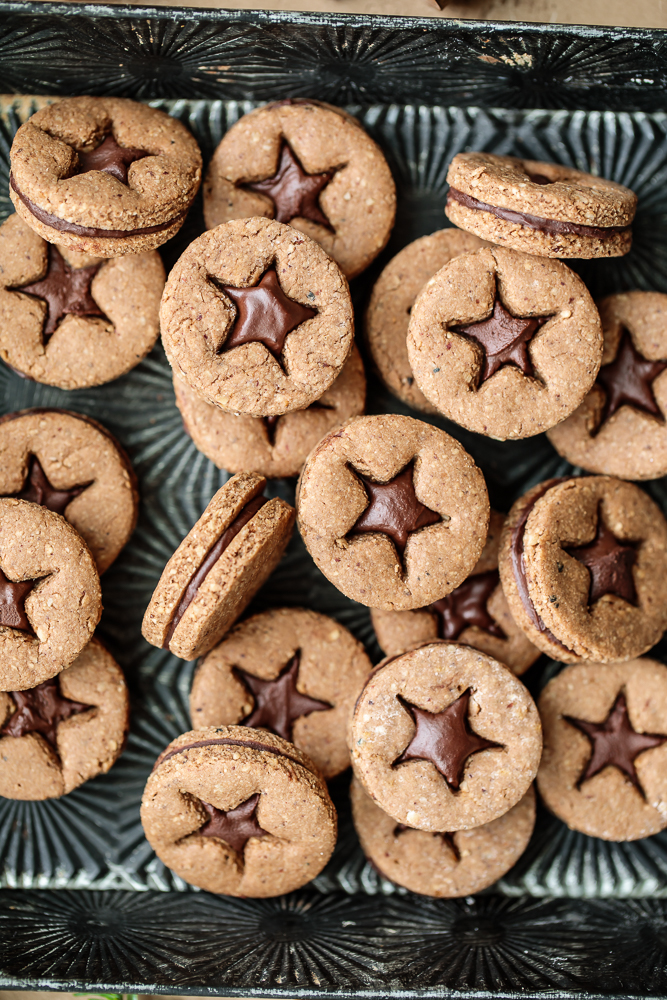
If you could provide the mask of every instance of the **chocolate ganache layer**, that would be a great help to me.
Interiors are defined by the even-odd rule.
[[[153,772],[163,763],[172,757],[188,750],[218,745],[225,746],[236,746],[258,751],[267,752],[279,757],[284,757],[301,766],[306,766],[302,761],[282,750],[251,739],[245,740],[230,738],[215,738],[196,741],[162,753],[158,758],[153,768]]]

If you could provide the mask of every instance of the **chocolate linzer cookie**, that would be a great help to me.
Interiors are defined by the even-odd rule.
[[[185,428],[197,447],[219,467],[231,472],[248,471],[271,478],[294,476],[298,474],[307,456],[324,435],[350,418],[364,413],[366,382],[362,360],[355,345],[338,377],[329,389],[306,409],[279,416],[259,417],[227,413],[198,396],[184,381],[174,374],[175,395]]]
[[[317,875],[329,859],[336,841],[337,817],[325,784],[311,760],[293,745],[268,732],[236,726],[216,727],[186,733],[174,740],[159,757],[142,796],[141,817],[146,837],[160,859],[185,881],[211,892],[242,897],[273,897],[299,888]]]
[[[364,270],[385,246],[394,223],[396,198],[394,181],[382,151],[352,116],[331,106],[304,99],[284,99],[244,115],[224,136],[213,156],[204,185],[204,214],[208,229],[234,219],[265,216],[290,225],[319,243],[349,279]]]
[[[387,655],[394,656],[418,645],[439,638],[469,645],[486,653],[506,665],[519,677],[541,656],[541,650],[534,646],[513,620],[503,593],[498,570],[498,552],[504,516],[491,510],[488,534],[483,552],[469,577],[451,593],[422,609],[411,611],[390,611],[374,609],[370,613],[379,645]]]
[[[646,651],[658,641],[667,626],[667,523],[658,506],[637,486],[607,476],[589,477],[546,480],[531,489],[513,505],[503,530],[499,560],[501,582],[512,616],[534,644],[559,661],[597,660],[603,662],[627,660]]]
[[[350,759],[346,741],[346,730],[355,701],[371,669],[371,664],[361,644],[342,626],[333,619],[309,610],[282,608],[256,615],[238,625],[199,663],[190,695],[190,715],[196,729],[217,725],[241,725],[268,730],[295,744],[310,757],[327,780],[349,767]]]
[[[94,637],[73,662],[57,676],[31,689],[0,694],[0,796],[13,799],[40,800],[62,796],[98,774],[107,772],[119,756],[124,746],[129,724],[129,699],[123,673],[113,658]]]
[[[74,660],[91,638],[101,616],[101,595],[98,572],[88,546],[78,533],[64,518],[44,507],[16,498],[0,498],[0,691],[18,691],[32,688],[53,677]]]
[[[612,475],[627,479],[653,479],[667,474],[667,375],[662,375],[667,367],[667,294],[636,291],[609,296],[599,303],[604,339],[602,364],[595,384],[578,409],[565,421],[548,432],[549,439],[556,449],[573,464],[592,472]]]
[[[523,798],[537,773],[542,746],[540,720],[535,704],[524,685],[501,664],[471,647],[438,641],[384,661],[372,673],[356,703],[348,738],[354,773],[377,804],[398,822],[417,829],[438,832],[470,829],[497,819]]]
[[[591,836],[613,841],[628,841],[650,836],[667,827],[667,667],[647,658],[622,663],[604,664],[587,663],[568,667],[548,683],[538,702],[544,730],[544,752],[537,779],[539,790],[547,806],[571,828]]]
[[[72,97],[42,108],[17,130],[11,149],[10,197],[19,216],[45,240],[79,252],[105,257],[142,253],[159,247],[179,230],[201,182],[202,159],[197,143],[182,123],[163,112],[140,103],[117,97]]]
[[[582,280],[561,262],[496,247],[461,255],[445,266],[425,285],[411,312],[407,341],[408,357],[419,388],[441,413],[469,429],[501,440],[535,436],[569,416],[579,405],[594,383],[602,359],[602,334],[598,311]]]
[[[170,273],[164,292],[160,315],[163,345],[174,372],[202,397],[229,412],[268,417],[302,409],[319,399],[340,373],[352,347],[354,330],[352,309],[347,282],[337,266],[315,242],[288,226],[261,217],[230,222],[200,236],[188,247]]]
[[[307,458],[297,489],[298,526],[305,544],[320,570],[346,596],[370,607],[394,610],[418,609],[450,593],[468,576],[480,556],[486,536],[489,513],[488,497],[483,475],[460,444],[444,432],[419,420],[397,415],[357,417],[325,437]]]
[[[520,801],[501,817],[471,830],[448,832],[428,832],[414,829],[396,821],[382,810],[364,790],[360,782],[353,778],[350,791],[354,823],[363,851],[375,869],[384,877],[414,892],[440,898],[450,898],[470,895],[492,885],[514,865],[526,848],[535,823],[535,794],[532,786]]]
[[[387,265],[374,285],[365,316],[365,338],[373,361],[384,383],[394,395],[409,405],[425,412],[436,413],[437,409],[426,398],[417,385],[409,362],[406,341],[410,315],[416,299],[427,281],[456,256],[481,248],[486,244],[476,237],[457,229],[445,229],[414,241],[398,253]]]
[[[447,180],[450,185],[445,212],[455,225],[493,243],[540,256],[567,258],[588,258],[621,256],[629,251],[632,239],[630,226],[636,211],[637,197],[631,190],[617,183],[565,166],[479,152],[456,154],[449,168]]]
[[[159,330],[159,305],[165,279],[164,269],[158,252],[148,252],[108,261],[51,244],[42,239],[15,213],[0,228],[0,357],[19,374],[38,382],[69,389],[99,385],[113,380],[136,366],[155,344]]]
[[[277,565],[291,537],[295,514],[291,506],[278,498],[268,499],[261,494],[267,482],[264,478],[250,473],[240,473],[233,477],[215,494],[202,515],[167,563],[144,615],[142,633],[149,642],[187,660],[193,659],[209,651],[232,625]]]
[[[0,419],[0,496],[12,496],[38,504],[66,518],[80,534],[90,549],[100,574],[104,572],[115,559],[128,540],[136,524],[139,499],[134,472],[127,455],[112,435],[91,418],[57,409],[33,409],[8,414]]]

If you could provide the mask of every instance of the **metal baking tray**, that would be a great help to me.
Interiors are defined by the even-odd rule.
[[[194,891],[159,863],[143,838],[138,813],[140,794],[155,757],[174,736],[189,728],[187,698],[193,666],[148,645],[140,636],[141,616],[165,562],[226,476],[199,453],[182,429],[165,357],[160,347],[126,377],[96,389],[65,392],[21,379],[0,367],[0,413],[29,406],[64,406],[100,419],[126,446],[139,476],[142,504],[139,525],[128,547],[103,579],[104,614],[99,632],[125,670],[134,698],[129,747],[113,770],[57,802],[0,804],[0,987],[287,996],[423,996],[453,991],[463,995],[664,995],[667,991],[667,832],[632,844],[611,844],[573,833],[543,810],[525,857],[490,893],[460,901],[433,901],[399,889],[377,875],[360,853],[346,803],[346,778],[335,781],[333,793],[341,812],[341,835],[332,862],[308,888],[277,900],[231,900]],[[626,183],[640,194],[633,251],[626,259],[576,264],[595,295],[628,287],[667,291],[667,114],[667,37],[666,33],[391,18],[6,3],[0,4],[0,108],[0,219],[8,214],[8,151],[15,128],[50,94],[118,94],[149,101],[189,124],[207,159],[227,127],[258,102],[278,97],[313,96],[346,106],[385,150],[398,186],[398,221],[389,245],[379,260],[351,285],[359,316],[379,269],[402,245],[443,226],[447,163],[458,150],[474,148],[569,163]],[[571,470],[543,437],[499,444],[426,416],[459,438],[486,474],[493,506],[504,511],[531,483]],[[344,598],[315,568],[298,537],[250,610],[285,604],[310,606],[340,619],[380,659],[367,609]],[[168,268],[203,227],[199,200],[180,234],[162,250]],[[386,392],[370,371],[368,412],[410,412]],[[534,693],[560,666],[543,657],[525,678]],[[667,486],[661,479],[644,486],[667,510]],[[278,480],[268,492],[293,500],[294,481]],[[651,654],[667,661],[667,642]]]

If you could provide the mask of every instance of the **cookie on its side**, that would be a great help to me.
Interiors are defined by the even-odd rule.
[[[294,508],[278,498],[268,499],[261,495],[266,483],[265,478],[249,473],[239,473],[228,481],[215,495],[200,518],[167,563],[144,615],[142,633],[149,642],[187,660],[193,659],[209,651],[232,625],[277,565],[291,537],[295,515]]]

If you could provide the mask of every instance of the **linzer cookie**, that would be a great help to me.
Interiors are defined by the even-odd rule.
[[[72,97],[41,109],[17,130],[11,149],[10,195],[18,215],[45,240],[81,253],[107,257],[141,253],[159,247],[179,230],[201,182],[202,157],[194,139],[183,124],[160,110],[123,98]]]
[[[594,383],[602,359],[602,334],[598,310],[580,278],[560,262],[496,247],[486,248],[453,259],[425,285],[411,312],[407,339],[408,357],[419,388],[440,412],[470,430],[501,440],[533,436],[561,422],[577,408]]]
[[[633,480],[653,479],[667,474],[667,375],[663,375],[667,366],[667,294],[636,291],[607,297],[599,303],[604,339],[602,365],[593,388],[572,416],[549,431],[549,439],[556,449],[573,464],[595,473],[603,473]]]
[[[174,740],[159,757],[142,796],[141,817],[146,837],[161,861],[189,883],[214,893],[244,897],[272,897],[297,889],[318,875],[330,857],[336,841],[337,818],[325,784],[311,760],[293,745],[268,732],[235,726],[215,727],[186,733]]]
[[[532,642],[555,659],[565,662],[592,660],[604,662],[628,660],[648,650],[659,640],[667,626],[667,523],[658,506],[637,486],[607,476],[547,480],[531,489],[513,505],[502,533],[499,563],[502,585],[512,616]]]
[[[366,268],[386,244],[394,223],[396,198],[394,181],[382,151],[351,115],[318,101],[287,98],[246,114],[226,133],[213,156],[204,185],[204,214],[208,229],[232,220],[262,215],[286,223],[318,242],[349,279]]]
[[[232,625],[277,565],[291,537],[295,513],[290,505],[279,499],[268,499],[261,494],[267,482],[264,478],[250,473],[240,473],[230,479],[215,495],[200,518],[167,563],[144,616],[141,633],[153,645],[167,649],[186,660],[191,660],[209,651]]]
[[[297,476],[307,456],[324,435],[350,418],[364,413],[366,382],[362,361],[358,349],[354,346],[339,376],[328,390],[307,408],[280,416],[254,417],[241,414],[229,414],[198,396],[183,380],[174,375],[176,402],[180,410],[185,429],[200,450],[219,467],[233,473],[244,470],[271,478]]]
[[[667,827],[667,667],[648,658],[605,665],[589,663],[568,667],[547,684],[538,702],[544,730],[544,752],[537,779],[539,790],[547,806],[571,828],[591,836],[613,841],[628,841],[651,836]]]
[[[369,607],[393,610],[420,608],[449,594],[468,576],[480,556],[486,537],[489,513],[488,497],[483,475],[460,444],[444,432],[421,421],[395,414],[353,418],[342,428],[327,435],[307,458],[297,489],[298,525],[307,549],[322,572],[344,595]]]
[[[0,496],[12,496],[38,504],[66,518],[80,534],[90,549],[100,573],[104,572],[115,559],[128,540],[136,524],[138,505],[136,479],[128,457],[115,439],[99,424],[90,418],[56,409],[34,409],[8,414],[0,419]]]
[[[464,253],[478,249],[486,244],[476,237],[457,229],[447,229],[422,237],[401,250],[387,265],[374,285],[365,316],[365,338],[374,364],[382,380],[394,395],[409,405],[425,412],[436,413],[437,409],[425,397],[417,385],[409,362],[406,342],[410,313],[419,294],[427,281],[452,259]]]
[[[160,316],[163,345],[174,372],[202,397],[227,411],[255,416],[274,416],[305,408],[320,398],[340,374],[353,344],[353,315],[347,282],[337,266],[316,243],[287,225],[261,218],[228,222],[193,241],[170,272],[163,296]]]
[[[371,669],[371,664],[361,644],[342,626],[332,619],[308,610],[282,608],[256,615],[236,626],[227,637],[200,662],[194,678],[190,699],[190,712],[194,728],[236,724],[268,730],[295,744],[311,758],[327,780],[349,767],[350,759],[346,741],[346,731],[354,703]]]
[[[457,226],[493,243],[540,256],[567,258],[615,257],[628,253],[632,239],[630,226],[636,211],[637,197],[631,190],[617,183],[565,166],[479,152],[456,154],[446,175],[450,188],[445,211],[448,218]]]
[[[98,774],[107,772],[122,752],[128,730],[129,700],[123,673],[113,658],[94,637],[72,664],[55,677],[27,690],[0,693],[0,796],[13,799],[39,800],[61,797]]]
[[[501,817],[471,830],[448,832],[429,832],[413,829],[396,821],[382,810],[364,790],[360,782],[353,778],[351,786],[351,798],[354,823],[363,851],[375,869],[384,877],[416,893],[439,898],[450,898],[470,895],[492,885],[514,865],[527,847],[535,823],[535,795],[532,786],[521,800]]]
[[[385,654],[394,656],[418,645],[438,638],[453,641],[479,649],[508,666],[517,676],[522,674],[541,656],[541,650],[534,646],[513,620],[503,593],[498,570],[498,552],[504,517],[492,510],[486,543],[481,556],[469,577],[451,593],[422,609],[411,611],[387,611],[372,609],[371,616],[378,642]]]
[[[349,731],[349,743],[355,775],[375,802],[399,824],[431,832],[466,830],[486,824],[504,815],[525,796],[538,770],[542,745],[540,721],[536,707],[526,688],[503,665],[471,647],[437,641],[383,662],[373,671],[357,701]]]
[[[19,374],[36,381],[66,389],[83,388],[109,382],[135,367],[155,344],[159,330],[159,306],[165,279],[164,267],[157,251],[109,261],[48,243],[29,227],[19,215],[13,214],[0,228],[0,357]]]
[[[20,499],[0,497],[0,691],[17,691],[33,688],[53,677],[74,660],[91,638],[100,618],[102,608],[99,576],[92,556],[84,540],[64,518],[44,507]]]

